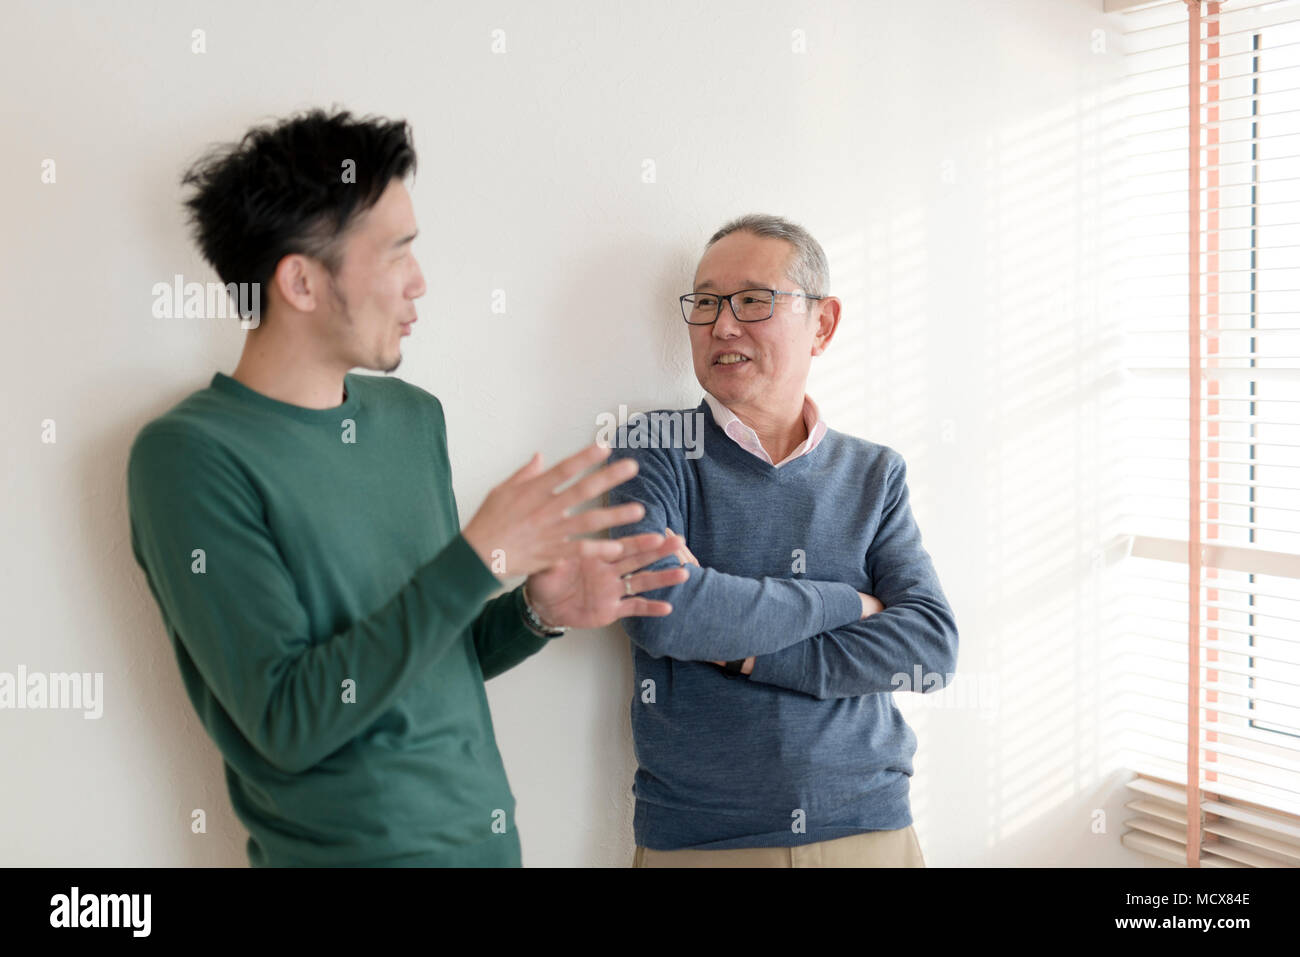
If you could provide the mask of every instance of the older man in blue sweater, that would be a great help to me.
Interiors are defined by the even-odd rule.
[[[635,684],[631,716],[637,757],[634,866],[925,866],[910,813],[909,788],[916,737],[895,705],[892,692],[942,689],[956,668],[957,625],[909,507],[905,461],[894,449],[828,429],[805,388],[812,357],[825,352],[839,323],[840,301],[826,294],[828,271],[823,249],[804,229],[777,217],[750,215],[727,224],[710,239],[695,275],[693,292],[681,298],[697,377],[706,394],[698,408],[633,416],[618,434],[614,457],[635,456],[639,474],[611,492],[611,504],[635,501],[646,506],[643,520],[612,533],[679,531],[688,543],[678,559],[664,558],[652,568],[684,561],[690,579],[672,590],[673,613],[665,617],[625,619],[634,654]],[[682,435],[702,438],[699,448],[686,448]]]

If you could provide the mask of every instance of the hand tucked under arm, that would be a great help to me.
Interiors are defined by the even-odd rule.
[[[957,628],[946,603],[922,597],[888,608],[866,619],[813,637],[772,654],[756,656],[749,674],[750,680],[783,687],[824,699],[850,697],[883,692],[906,691],[924,692],[942,689],[956,668]],[[922,676],[919,686],[915,678],[918,668]]]
[[[864,620],[879,611],[883,610],[883,605],[873,596],[859,593],[863,600],[864,612],[862,616]],[[741,670],[741,674],[748,676],[752,674],[757,658],[754,654],[744,659]],[[728,662],[722,661],[714,661],[710,663],[720,666],[725,666]],[[797,649],[799,645],[792,645],[782,650],[787,652],[793,649]],[[812,641],[824,636],[814,636],[807,641]],[[766,683],[781,683],[770,680]],[[803,688],[797,688],[794,690],[803,690]]]
[[[900,461],[893,483],[893,502],[887,507],[867,556],[868,570],[884,608],[865,620],[841,626],[770,654],[757,656],[749,679],[803,692],[819,698],[834,698],[895,691],[925,692],[942,688],[956,668],[959,630],[911,511],[904,464]],[[914,676],[919,668],[923,680],[918,688]],[[943,675],[940,681],[926,676]]]

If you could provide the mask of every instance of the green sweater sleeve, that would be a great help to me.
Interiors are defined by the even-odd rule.
[[[291,774],[309,769],[356,737],[460,643],[473,624],[476,647],[504,629],[499,613],[482,604],[501,584],[459,533],[382,606],[324,640],[311,640],[306,611],[298,600],[293,579],[266,524],[258,493],[237,462],[217,445],[192,430],[148,426],[131,449],[127,475],[132,547],[173,636],[185,648],[212,694],[253,748],[272,765]],[[354,689],[355,701],[345,700],[348,687]]]
[[[489,601],[472,627],[476,652],[485,681],[503,673],[544,648],[551,639],[535,634],[523,622],[522,585]]]

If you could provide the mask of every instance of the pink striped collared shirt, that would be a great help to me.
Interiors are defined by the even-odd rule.
[[[804,421],[808,435],[807,439],[779,463],[773,463],[769,455],[762,445],[756,432],[742,421],[716,398],[706,392],[705,399],[713,413],[715,420],[728,436],[748,451],[775,467],[779,467],[812,451],[825,435],[827,427],[820,417],[819,409],[809,395],[805,394],[803,410]]]

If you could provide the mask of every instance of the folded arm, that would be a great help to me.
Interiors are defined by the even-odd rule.
[[[751,578],[687,564],[688,580],[671,588],[644,593],[647,598],[670,601],[674,612],[661,618],[625,618],[624,627],[632,641],[652,656],[696,661],[729,660],[773,652],[858,619],[862,613],[861,597],[851,585],[835,582],[771,577]],[[650,531],[664,533],[667,527],[687,535],[678,483],[669,458],[661,449],[639,449],[636,456],[640,467],[637,476],[610,491],[610,505],[638,501],[646,508],[642,521],[610,531],[616,537]],[[676,567],[680,561],[668,556],[651,565],[650,569]],[[610,459],[630,454],[623,448],[616,448]]]
[[[823,699],[896,691],[929,691],[943,688],[956,668],[958,634],[955,620],[911,511],[905,463],[900,457],[889,484],[890,498],[866,557],[873,593],[886,608],[863,620],[840,626],[769,654],[758,653],[748,679],[805,693]]]

